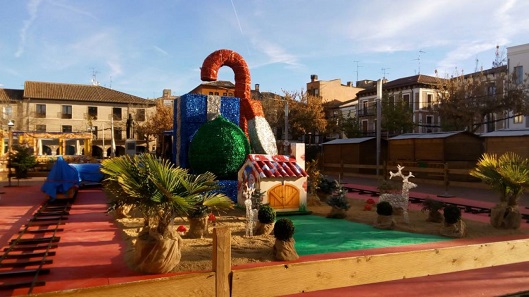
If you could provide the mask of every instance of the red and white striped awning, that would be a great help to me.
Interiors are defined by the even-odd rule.
[[[295,158],[283,155],[275,155],[253,154],[249,154],[248,157],[255,169],[259,174],[261,178],[268,177],[305,177],[309,175],[296,163]]]

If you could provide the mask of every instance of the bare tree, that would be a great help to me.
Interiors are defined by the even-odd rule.
[[[475,132],[485,124],[485,120],[488,115],[495,114],[501,114],[507,111],[512,111],[513,115],[526,114],[529,110],[527,91],[527,81],[519,83],[513,75],[509,75],[506,66],[500,67],[467,75],[459,75],[455,77],[443,79],[439,79],[437,88],[439,104],[435,105],[434,110],[442,117],[442,130],[466,130],[471,132]]]

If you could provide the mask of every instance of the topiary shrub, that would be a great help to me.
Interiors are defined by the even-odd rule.
[[[258,211],[258,221],[264,224],[270,224],[274,222],[276,218],[276,212],[270,205],[266,204],[265,205],[261,205],[261,206]]]
[[[277,240],[286,241],[290,240],[292,238],[295,231],[295,228],[293,223],[290,219],[286,218],[282,218],[278,220],[277,220],[274,227],[274,236]]]
[[[449,205],[444,208],[444,214],[443,212],[444,219],[446,224],[456,224],[461,218],[461,211],[457,206],[453,205]]]
[[[391,216],[393,213],[393,209],[391,205],[388,201],[382,201],[377,204],[377,213],[378,215],[387,216]]]

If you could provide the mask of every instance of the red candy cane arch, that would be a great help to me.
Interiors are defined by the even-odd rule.
[[[256,153],[276,155],[277,149],[272,131],[268,123],[264,117],[261,102],[256,100],[251,100],[251,81],[249,69],[243,57],[239,54],[233,51],[225,49],[221,49],[212,53],[205,59],[201,68],[201,79],[204,81],[216,81],[218,76],[218,70],[223,66],[228,66],[234,71],[235,77],[235,96],[241,100],[241,112],[239,125],[249,138],[252,148]]]

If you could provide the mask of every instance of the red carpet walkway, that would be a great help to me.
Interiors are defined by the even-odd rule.
[[[124,246],[119,231],[113,223],[111,217],[105,213],[106,201],[103,193],[98,189],[85,189],[80,191],[64,227],[64,231],[57,235],[61,237],[52,264],[45,266],[51,269],[50,274],[40,277],[47,282],[45,286],[35,288],[32,293],[48,292],[126,282],[158,277],[162,275],[141,275],[128,268],[124,261]],[[388,282],[308,293],[303,293],[303,296],[480,296],[496,296],[529,290],[529,262],[489,268]],[[22,182],[20,187],[6,187],[2,189],[5,193],[0,199],[0,245],[4,248],[45,200],[44,196],[40,191],[41,182]],[[392,249],[388,248],[348,253],[348,255],[393,252],[412,249],[418,247],[406,246]],[[439,246],[429,245],[421,248],[429,248],[471,243],[463,239],[439,243]],[[27,295],[27,289],[17,289],[10,291],[0,291],[0,296]],[[326,255],[304,256],[300,260],[323,259]],[[519,237],[497,238],[494,240],[521,238]],[[481,216],[486,219],[487,215],[473,215],[469,214],[465,216]],[[367,198],[366,194],[362,197],[356,196],[360,199]],[[330,256],[340,257],[339,253]],[[529,226],[524,222],[524,228]],[[154,291],[152,296],[158,296]]]

